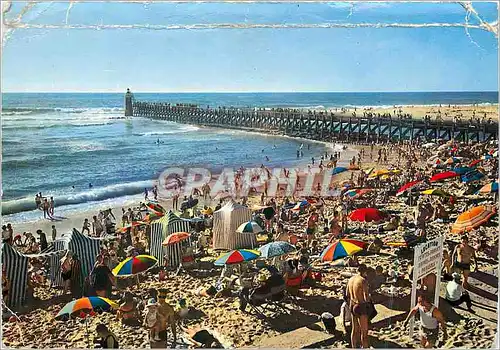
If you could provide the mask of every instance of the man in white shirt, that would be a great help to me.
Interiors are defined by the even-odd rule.
[[[464,289],[461,284],[461,275],[457,273],[453,273],[452,276],[453,280],[449,282],[446,287],[446,293],[445,297],[448,303],[455,307],[461,305],[464,301],[466,304],[469,312],[475,312],[472,308],[472,302],[468,293]]]

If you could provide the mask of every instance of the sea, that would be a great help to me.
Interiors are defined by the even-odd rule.
[[[33,222],[41,219],[41,212],[35,208],[34,194],[41,192],[43,196],[55,198],[56,214],[65,216],[80,212],[108,208],[138,200],[146,187],[150,188],[161,171],[169,167],[207,167],[213,170],[229,167],[252,166],[291,167],[324,153],[328,145],[296,139],[234,130],[215,129],[140,118],[124,118],[124,93],[3,93],[2,98],[2,218],[5,223]],[[462,104],[498,104],[498,92],[413,92],[409,93],[134,93],[137,100],[198,104],[204,106],[321,108],[367,106]],[[298,161],[295,152],[302,146],[304,158]]]

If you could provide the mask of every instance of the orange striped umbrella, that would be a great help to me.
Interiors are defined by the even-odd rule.
[[[496,212],[496,207],[488,205],[486,206],[478,206],[471,209],[459,215],[456,221],[452,226],[451,231],[453,233],[462,233],[470,231],[483,224],[487,222]]]

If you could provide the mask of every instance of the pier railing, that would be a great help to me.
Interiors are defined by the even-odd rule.
[[[157,102],[133,101],[127,115],[138,117],[143,117],[180,123],[219,127],[245,129],[259,129],[267,132],[326,141],[360,141],[411,140],[419,138],[427,140],[446,139],[454,139],[458,141],[480,141],[498,138],[498,122],[440,121],[398,117],[367,116],[366,114],[360,113],[349,116],[340,113],[308,111],[295,109],[229,108],[223,107],[213,108],[182,104],[173,104]]]

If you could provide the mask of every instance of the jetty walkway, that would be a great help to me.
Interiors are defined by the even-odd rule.
[[[125,96],[125,116],[141,117],[187,124],[191,124],[215,127],[259,130],[269,133],[327,141],[365,142],[395,140],[413,140],[419,138],[423,140],[432,141],[439,139],[449,140],[454,139],[461,142],[490,140],[498,138],[498,122],[476,123],[465,121],[457,122],[444,120],[437,121],[408,118],[388,117],[346,116],[331,112],[319,112],[294,109],[264,108],[203,107],[191,104],[176,104],[135,100],[129,90]]]

